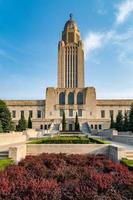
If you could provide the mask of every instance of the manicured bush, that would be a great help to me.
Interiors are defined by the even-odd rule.
[[[0,199],[5,200],[13,199],[14,200],[32,200],[30,199],[39,200],[95,200],[126,200],[133,199],[133,173],[127,169],[124,165],[115,163],[108,159],[102,155],[77,155],[55,154],[42,154],[38,156],[28,156],[23,160],[16,166],[14,165],[10,166],[4,171],[0,173]]]
[[[28,143],[33,144],[88,144],[92,143],[99,144],[108,144],[108,142],[106,142],[106,141],[95,138],[89,138],[86,136],[66,136],[68,137],[62,136],[56,136],[52,138],[49,138],[51,137],[40,139],[34,140]]]

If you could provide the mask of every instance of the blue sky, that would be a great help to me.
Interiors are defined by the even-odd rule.
[[[115,98],[133,98],[133,0],[113,0],[109,1],[105,0],[0,0],[0,98],[5,99],[43,99],[45,96],[45,89],[49,86],[57,86],[57,46],[65,23],[69,17],[69,13],[73,13],[76,22],[80,30],[85,49],[85,85],[96,87],[98,99]]]

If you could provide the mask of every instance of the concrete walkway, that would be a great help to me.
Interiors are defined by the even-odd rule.
[[[133,150],[133,145],[130,145],[122,143],[117,142],[110,140],[108,140],[100,136],[91,136],[93,135],[89,136],[90,137],[97,138],[102,140],[106,140],[107,142],[112,143],[110,144],[116,146],[119,147],[117,146],[122,147],[128,150]]]

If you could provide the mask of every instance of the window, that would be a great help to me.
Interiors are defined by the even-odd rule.
[[[47,130],[47,125],[45,123],[44,128],[44,130]]]
[[[43,129],[43,125],[40,125],[40,129]]]
[[[82,109],[78,109],[78,116],[81,117],[82,117]]]
[[[122,114],[122,110],[118,110],[118,113]]]
[[[90,116],[92,116],[92,112],[90,112]]]
[[[32,119],[33,115],[33,111],[31,109],[29,112],[29,115]]]
[[[93,129],[93,125],[91,123],[91,129]]]
[[[73,109],[70,109],[69,112],[69,116],[72,117],[73,115]]]
[[[37,118],[41,118],[41,111],[39,109],[37,112]]]
[[[102,129],[102,125],[100,123],[99,127],[100,131]]]
[[[22,109],[21,114],[21,118],[24,117],[24,111]]]
[[[105,118],[105,111],[103,110],[101,110],[101,118]]]
[[[61,92],[59,95],[59,105],[65,105],[65,92]]]
[[[110,110],[110,118],[113,117],[114,113],[113,110]]]
[[[12,117],[15,118],[16,118],[16,111],[12,111]]]
[[[74,93],[70,92],[68,95],[68,103],[69,105],[73,105],[74,103]]]
[[[64,116],[63,115],[64,111],[63,109],[60,109],[60,117]]]
[[[81,92],[80,91],[77,95],[77,104],[79,105],[83,104],[83,93]]]
[[[97,125],[95,125],[95,129],[97,130]]]

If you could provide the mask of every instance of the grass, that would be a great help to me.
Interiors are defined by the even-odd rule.
[[[6,159],[0,160],[0,171],[3,171],[5,168],[14,163],[13,160],[12,160],[8,158]]]
[[[125,165],[131,168],[133,168],[133,160],[130,160],[123,158],[121,162]]]
[[[108,144],[107,142],[102,140],[93,138],[89,138],[86,136],[54,136],[56,137],[53,137],[49,138],[51,137],[46,138],[33,140],[28,143],[31,144],[95,144],[93,143],[98,144]]]

